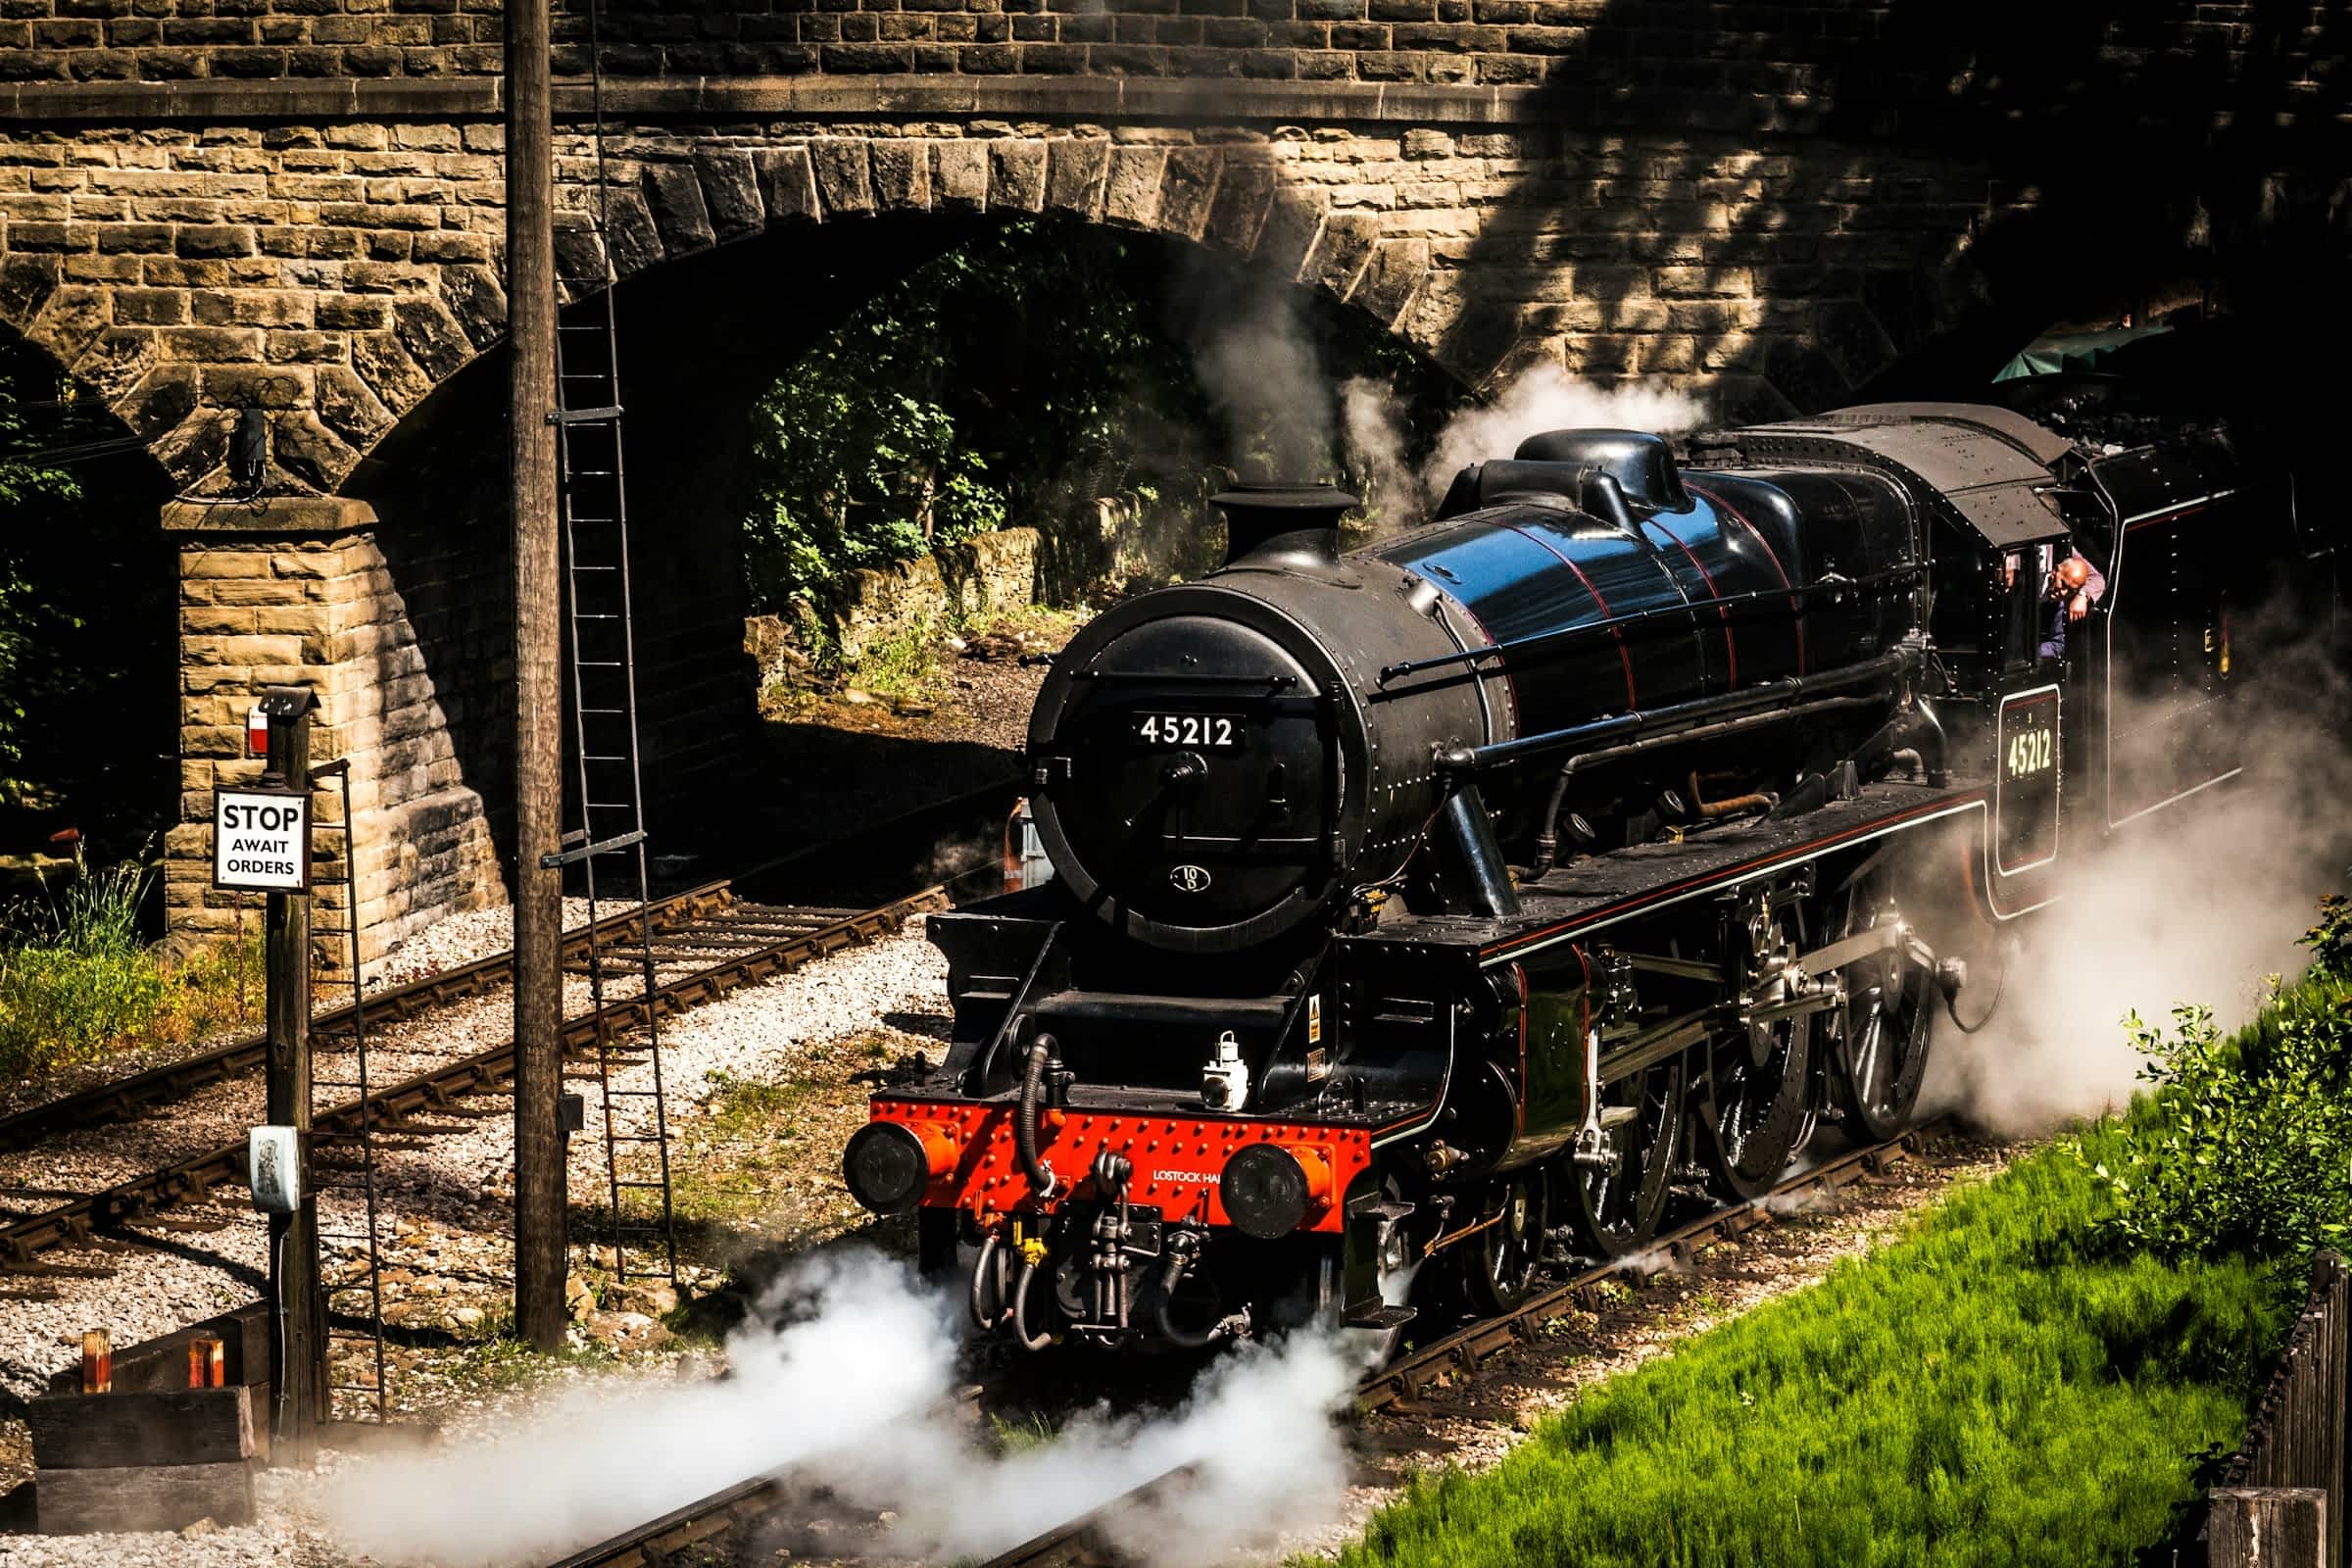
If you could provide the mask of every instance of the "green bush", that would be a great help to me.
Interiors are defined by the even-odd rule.
[[[0,1073],[13,1077],[36,1074],[131,1047],[184,1043],[257,1020],[263,994],[258,941],[241,941],[172,963],[140,941],[139,909],[155,884],[154,868],[132,860],[93,872],[76,849],[74,871],[60,891],[46,890],[44,899],[20,901],[10,912],[11,935],[0,949]]]
[[[2279,992],[2252,1024],[2225,1039],[2206,1006],[2179,1007],[2171,1034],[2132,1016],[2126,1024],[2146,1061],[2140,1075],[2155,1085],[2118,1134],[2119,1156],[2092,1166],[2113,1200],[2097,1227],[2113,1243],[2172,1259],[2243,1255],[2275,1264],[2278,1290],[2291,1297],[2302,1294],[2316,1250],[2352,1239],[2352,967],[2346,966],[2352,906],[2333,896],[2323,902],[2321,919],[2304,938],[2316,959],[2301,983]]]
[[[1046,533],[1045,576],[1057,592],[1083,598],[1092,583],[1181,564],[1226,468],[1266,461],[1286,443],[1315,445],[1337,431],[1336,389],[1353,375],[1394,387],[1420,443],[1459,389],[1391,334],[1366,330],[1208,252],[1051,219],[1012,219],[886,281],[772,384],[753,413],[755,503],[745,522],[746,572],[755,609],[782,613],[795,599],[821,603],[846,570],[908,559],[939,544],[1016,522]],[[1245,347],[1296,348],[1322,370],[1326,406],[1308,407],[1286,375],[1253,375],[1233,361],[1237,336]],[[1097,503],[1113,496],[1133,503],[1124,540],[1136,562],[1103,539]],[[1339,452],[1289,459],[1283,477],[1328,477]]]

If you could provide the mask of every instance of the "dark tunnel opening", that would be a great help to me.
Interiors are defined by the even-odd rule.
[[[0,895],[38,894],[32,857],[71,857],[75,834],[93,864],[153,857],[174,816],[180,780],[175,759],[180,710],[176,541],[157,526],[158,510],[172,488],[138,437],[107,412],[101,399],[37,347],[0,336],[0,848],[13,867]]]

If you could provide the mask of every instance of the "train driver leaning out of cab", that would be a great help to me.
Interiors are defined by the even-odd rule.
[[[2063,661],[2070,625],[2085,618],[2091,607],[2103,597],[2106,584],[2103,576],[2087,559],[2070,551],[2064,558],[2056,557],[2054,547],[2044,544],[2037,553],[2043,588],[2037,612],[2037,657],[2044,662]],[[2003,564],[2003,588],[2013,587],[2026,558],[2020,552],[2009,552]]]
[[[2103,576],[2085,558],[2071,553],[2051,565],[2045,578],[2041,629],[2037,655],[2046,662],[2064,659],[2070,625],[2084,619],[2092,606],[2102,599],[2106,585]]]

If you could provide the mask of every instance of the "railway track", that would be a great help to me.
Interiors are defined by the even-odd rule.
[[[596,921],[592,945],[606,951],[608,980],[625,981],[613,951],[632,948],[650,921],[659,982],[652,1003],[664,1017],[897,927],[908,914],[947,906],[949,889],[991,868],[993,856],[917,893],[858,909],[752,903],[736,890],[766,876],[806,867],[808,880],[835,888],[851,864],[870,864],[891,881],[932,856],[914,850],[971,835],[999,823],[1016,786],[1009,781],[957,795],[818,846],[770,860],[731,879],[704,883]],[[246,1151],[242,1143],[170,1162],[122,1183],[0,1222],[0,1276],[91,1271],[39,1264],[38,1253],[154,1216],[160,1208],[206,1198],[215,1188],[243,1185]],[[0,1116],[0,1154],[22,1152],[62,1131],[119,1124],[220,1084],[256,1073],[266,1064],[266,1039],[241,1039]],[[513,1077],[512,1042],[457,1058],[371,1094],[369,1119],[377,1135],[424,1135],[447,1130],[414,1120],[419,1111],[447,1110],[460,1096],[500,1091]],[[368,1028],[415,1018],[502,988],[512,980],[513,955],[506,951],[368,996],[364,1003]],[[591,1063],[597,1042],[644,1024],[645,1002],[632,996],[564,1022],[562,1038],[570,1062]],[[314,1040],[324,1051],[350,1032],[353,1009],[347,1005],[314,1013]],[[585,975],[593,935],[586,926],[564,933],[561,953],[566,974]],[[314,1112],[316,1131],[356,1132],[361,1120],[357,1101]]]
[[[599,1040],[612,1040],[643,1026],[650,1016],[667,1017],[899,928],[910,916],[949,906],[945,884],[868,909],[853,910],[758,904],[736,898],[725,884],[711,884],[618,917],[620,933],[640,917],[655,921],[657,984],[651,994],[628,996],[564,1021],[559,1036],[568,1059],[592,1064]],[[164,1207],[207,1199],[216,1188],[243,1185],[248,1151],[241,1141],[165,1164],[121,1183],[0,1225],[0,1272],[41,1273],[37,1254],[62,1246],[80,1245],[111,1229],[148,1220]],[[366,1101],[368,1119],[378,1136],[413,1136],[454,1130],[416,1119],[466,1096],[501,1091],[513,1078],[515,1052],[511,1040],[372,1092]],[[502,955],[436,978],[466,989],[437,993],[444,1001],[481,993],[511,967],[511,955]],[[357,1099],[314,1112],[314,1131],[330,1134],[360,1131],[363,1102]],[[168,1084],[189,1081],[161,1071],[124,1106],[132,1108],[171,1097]],[[246,1043],[220,1051],[198,1085],[233,1076],[225,1064]],[[566,943],[567,969],[587,961],[586,928]],[[321,1015],[313,1029],[325,1032],[335,1015]],[[402,990],[420,1000],[428,982]]]
[[[961,794],[861,830],[846,838],[767,861],[733,878],[701,884],[596,921],[592,937],[599,948],[635,943],[649,918],[657,941],[676,937],[707,914],[736,899],[735,890],[799,862],[813,863],[821,874],[845,859],[953,836],[973,824],[1000,818],[1017,787],[1009,781]],[[0,1154],[30,1148],[55,1132],[118,1123],[157,1104],[168,1103],[210,1086],[257,1071],[266,1063],[266,1037],[254,1035],[0,1115]],[[512,977],[513,956],[510,950],[367,996],[364,1006],[369,1027],[409,1019],[507,985]],[[590,951],[591,930],[584,926],[564,933],[561,951],[565,970],[578,973]],[[327,1038],[350,1031],[353,1008],[345,1005],[313,1014],[313,1035]],[[908,873],[897,886],[918,880]]]
[[[1624,1271],[1659,1273],[1686,1266],[1707,1243],[1737,1236],[1770,1221],[1769,1201],[1811,1192],[1834,1193],[1907,1159],[1944,1125],[1939,1118],[1887,1140],[1834,1155],[1791,1175],[1753,1202],[1713,1211],[1659,1237],[1639,1260],[1591,1266],[1531,1297],[1508,1314],[1480,1320],[1384,1367],[1359,1382],[1354,1398],[1360,1411],[1409,1406],[1441,1384],[1473,1377],[1484,1362],[1540,1338],[1545,1324],[1572,1311],[1597,1306],[1599,1285]],[[549,1568],[641,1568],[662,1563],[681,1550],[716,1541],[784,1507],[791,1494],[780,1479],[749,1480],[553,1563]],[[1125,1560],[1109,1536],[1111,1521],[1187,1483],[1190,1467],[1179,1467],[986,1561],[983,1568],[1111,1568]]]
[[[198,1090],[259,1070],[266,1061],[267,1038],[258,1034],[30,1106],[0,1119],[0,1152],[29,1148],[54,1133],[82,1127],[113,1124],[156,1104],[182,1099]],[[369,1026],[408,1019],[502,987],[511,981],[513,954],[506,951],[368,996],[364,1005]],[[730,884],[716,881],[658,901],[642,910],[628,910],[597,921],[594,940],[601,946],[635,942],[649,918],[658,934],[669,932],[727,900]],[[348,1004],[313,1014],[315,1037],[349,1032],[353,1010]],[[567,967],[586,960],[591,931],[583,927],[564,933],[561,955]]]

